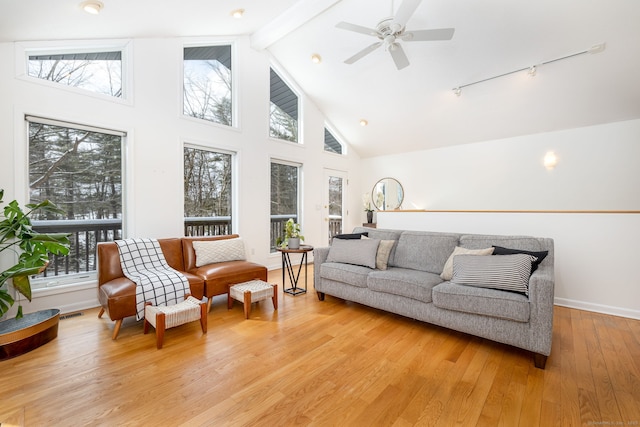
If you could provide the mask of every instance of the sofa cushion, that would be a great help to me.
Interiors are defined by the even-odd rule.
[[[532,251],[539,251],[544,250],[541,241],[534,237],[522,236],[480,235],[461,235],[459,246],[472,249],[479,249],[494,246],[501,246],[516,249],[522,249]]]
[[[198,267],[214,263],[231,261],[246,260],[244,241],[240,238],[226,239],[206,241],[192,241],[196,256],[195,266]]]
[[[368,288],[377,292],[393,294],[413,299],[427,303],[432,302],[432,288],[443,281],[437,274],[416,270],[391,267],[386,270],[377,270],[370,273],[368,277],[367,284]]]
[[[532,263],[536,258],[530,255],[522,254],[517,254],[513,255],[491,256],[458,255],[453,258],[453,275],[451,282],[456,284],[505,290],[528,294],[528,285]]]
[[[376,269],[382,270],[386,270],[388,267],[388,261],[392,251],[396,242],[395,240],[381,240],[377,250],[376,259]]]
[[[464,254],[471,255],[491,255],[495,249],[492,247],[481,249],[469,249],[456,246],[444,265],[443,270],[440,276],[443,280],[451,280],[453,273],[453,260],[456,255],[460,255]]]
[[[372,271],[370,268],[350,264],[325,262],[319,266],[321,278],[343,283],[349,285],[363,288],[367,288],[367,276]]]
[[[536,271],[539,265],[546,257],[548,255],[548,251],[529,251],[521,249],[516,249],[506,248],[499,246],[494,246],[493,255],[507,255],[518,254],[522,253],[534,256],[537,259],[532,262],[531,274]]]
[[[330,247],[326,262],[343,263],[368,267],[372,269],[376,267],[376,257],[378,246],[381,240],[375,239],[335,239]]]
[[[446,261],[457,245],[459,235],[455,234],[444,233],[409,231],[404,231],[401,236],[396,247],[394,257],[390,263],[393,266],[423,271],[438,274],[442,272]]]
[[[521,294],[491,289],[471,287],[448,282],[444,282],[434,287],[432,292],[434,305],[439,308],[499,318],[522,322],[528,322],[530,317],[530,306],[529,299],[525,296]]]

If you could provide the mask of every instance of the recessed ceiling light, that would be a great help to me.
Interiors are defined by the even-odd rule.
[[[368,121],[365,119],[361,119],[360,122],[359,122],[361,126],[366,126],[368,125]]]
[[[105,5],[101,2],[96,0],[87,0],[89,1],[85,1],[80,4],[81,8],[87,13],[96,15],[100,13],[104,6]]]
[[[313,54],[311,57],[312,62],[316,64],[317,64],[321,63],[322,59],[320,55],[318,54]]]
[[[232,11],[231,14],[235,19],[240,19],[242,18],[245,11],[245,10],[241,8]]]

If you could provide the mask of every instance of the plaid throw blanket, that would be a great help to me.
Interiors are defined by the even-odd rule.
[[[185,294],[189,292],[189,282],[185,276],[168,265],[157,239],[148,239],[138,238],[134,239],[116,240],[119,251],[122,269],[125,276],[136,283],[137,320],[144,319],[144,306],[146,301],[150,301],[154,306],[161,305],[172,305],[182,301]]]

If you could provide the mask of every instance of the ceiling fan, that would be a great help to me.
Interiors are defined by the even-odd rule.
[[[352,64],[382,46],[389,52],[398,70],[401,70],[409,65],[409,61],[399,41],[411,42],[409,41],[427,41],[448,40],[452,39],[455,29],[453,28],[435,29],[430,29],[410,31],[406,31],[405,25],[417,8],[422,0],[405,0],[400,6],[395,16],[381,20],[374,29],[361,26],[345,22],[338,23],[335,27],[376,37],[380,40],[357,53],[343,62],[347,64]]]

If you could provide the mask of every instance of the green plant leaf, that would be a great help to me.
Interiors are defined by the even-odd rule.
[[[23,295],[31,302],[32,295],[30,283],[28,275],[23,275],[21,276],[14,276],[12,282],[15,289]]]

